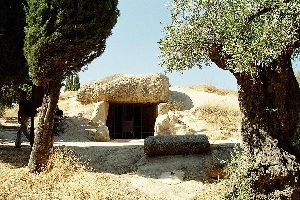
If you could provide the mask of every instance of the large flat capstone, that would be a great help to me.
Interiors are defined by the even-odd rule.
[[[145,139],[144,142],[144,153],[149,156],[165,155],[196,154],[204,154],[209,152],[210,150],[210,144],[206,135],[160,135],[158,136],[151,136]]]
[[[169,94],[169,81],[168,77],[160,73],[152,73],[150,74],[116,74],[97,81],[93,81],[85,84],[81,86],[77,93],[77,100],[84,104],[93,103],[101,101],[106,101],[112,103],[158,103],[166,101]]]

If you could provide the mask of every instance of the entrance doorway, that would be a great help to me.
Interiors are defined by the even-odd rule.
[[[112,103],[114,104],[109,104],[109,108],[107,120],[106,124],[109,130],[110,138],[113,139],[143,139],[149,136],[154,136],[154,128],[155,122],[157,115],[157,104],[126,104]]]

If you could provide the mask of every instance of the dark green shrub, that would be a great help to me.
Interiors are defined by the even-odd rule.
[[[240,151],[242,150],[238,147],[235,147],[231,160],[227,165],[228,182],[227,184],[229,189],[228,190],[224,195],[223,199],[234,200],[249,200],[252,192],[251,191],[251,185],[253,184],[253,180],[251,176],[251,171],[253,168],[253,157],[249,154],[244,151]]]

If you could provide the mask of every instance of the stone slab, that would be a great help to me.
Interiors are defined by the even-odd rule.
[[[144,142],[144,154],[148,155],[149,156],[170,155],[174,155],[199,154],[204,154],[209,152],[210,150],[210,144],[206,135],[160,135],[158,136],[151,136],[145,139]]]

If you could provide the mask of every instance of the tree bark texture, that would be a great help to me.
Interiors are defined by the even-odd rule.
[[[249,170],[254,182],[251,189],[254,191],[251,195],[251,199],[290,199],[295,200],[300,198],[299,154],[291,144],[297,132],[297,128],[299,116],[300,90],[292,69],[291,57],[288,53],[280,57],[268,67],[259,69],[258,73],[254,77],[246,74],[234,74],[237,80],[240,106],[243,117],[242,118],[241,130],[245,149],[254,159],[254,168]]]
[[[51,154],[53,151],[54,137],[52,131],[53,126],[54,122],[54,115],[56,107],[58,102],[61,86],[61,80],[59,80],[50,82],[48,88],[47,86],[40,112],[39,115],[39,120],[35,135],[33,149],[32,149],[28,165],[31,172],[38,172],[42,171],[44,166],[46,166]]]

